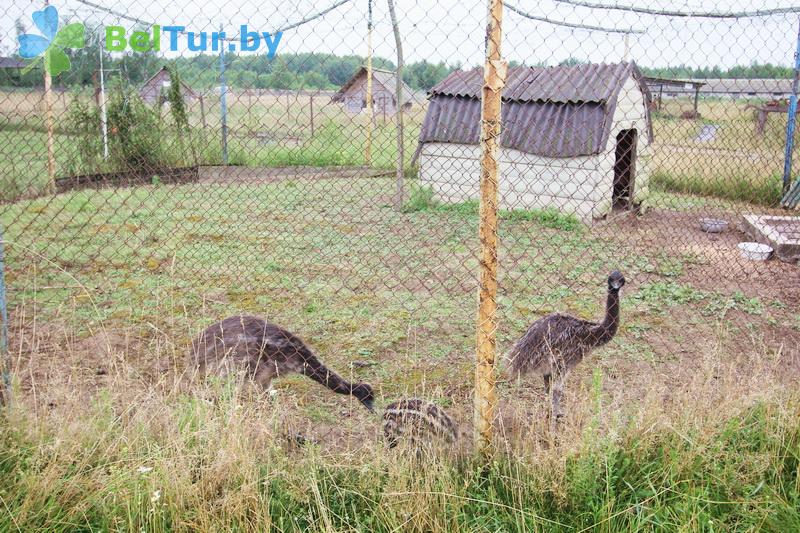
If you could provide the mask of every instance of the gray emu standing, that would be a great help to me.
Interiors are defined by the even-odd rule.
[[[214,373],[224,376],[232,372],[244,370],[249,379],[265,389],[269,388],[273,378],[293,372],[305,375],[336,393],[355,396],[368,410],[373,411],[374,393],[372,387],[365,383],[350,383],[324,365],[301,339],[290,332],[259,317],[243,315],[230,317],[209,326],[193,341],[190,356],[190,366],[194,366],[202,374]]]
[[[625,283],[625,279],[619,271],[612,271],[608,278],[608,291],[605,316],[602,322],[591,322],[561,313],[553,313],[534,322],[512,348],[507,357],[512,375],[516,377],[521,375],[538,374],[543,376],[546,393],[551,395],[551,427],[555,429],[557,419],[562,418],[564,414],[562,402],[564,383],[567,373],[573,368],[592,350],[609,342],[616,334],[620,318],[620,290]]]

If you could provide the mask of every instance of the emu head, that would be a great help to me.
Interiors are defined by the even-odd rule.
[[[351,394],[359,400],[370,412],[375,413],[373,405],[374,403],[374,392],[372,386],[366,383],[358,383],[352,387]]]
[[[608,279],[608,285],[609,291],[619,291],[624,285],[626,281],[624,277],[621,272],[614,270],[616,271],[611,272]]]

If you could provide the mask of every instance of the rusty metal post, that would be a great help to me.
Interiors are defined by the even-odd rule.
[[[365,150],[364,154],[365,164],[367,167],[371,166],[372,139],[373,133],[373,83],[372,60],[372,35],[373,29],[372,0],[368,0],[368,16],[367,49],[366,74],[367,78],[366,83],[366,108],[368,121],[367,124]]]
[[[496,408],[495,373],[496,345],[497,247],[498,163],[498,143],[501,130],[501,93],[505,82],[507,66],[501,59],[501,49],[503,0],[489,0],[489,6],[486,41],[486,56],[482,94],[481,137],[480,214],[479,230],[481,266],[477,323],[474,419],[476,449],[485,455],[491,454],[495,406]]]

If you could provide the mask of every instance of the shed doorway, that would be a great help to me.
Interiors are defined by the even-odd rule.
[[[633,203],[637,145],[637,129],[627,129],[620,131],[616,138],[616,142],[612,202],[613,209],[628,209],[632,207]]]

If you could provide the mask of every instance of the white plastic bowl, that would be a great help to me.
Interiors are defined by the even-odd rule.
[[[699,220],[702,231],[709,233],[720,233],[727,229],[728,223],[727,221],[722,219],[706,218],[702,218]]]
[[[738,244],[741,255],[746,259],[762,261],[769,259],[769,258],[773,251],[772,247],[768,246],[768,245],[755,242],[742,242]]]

